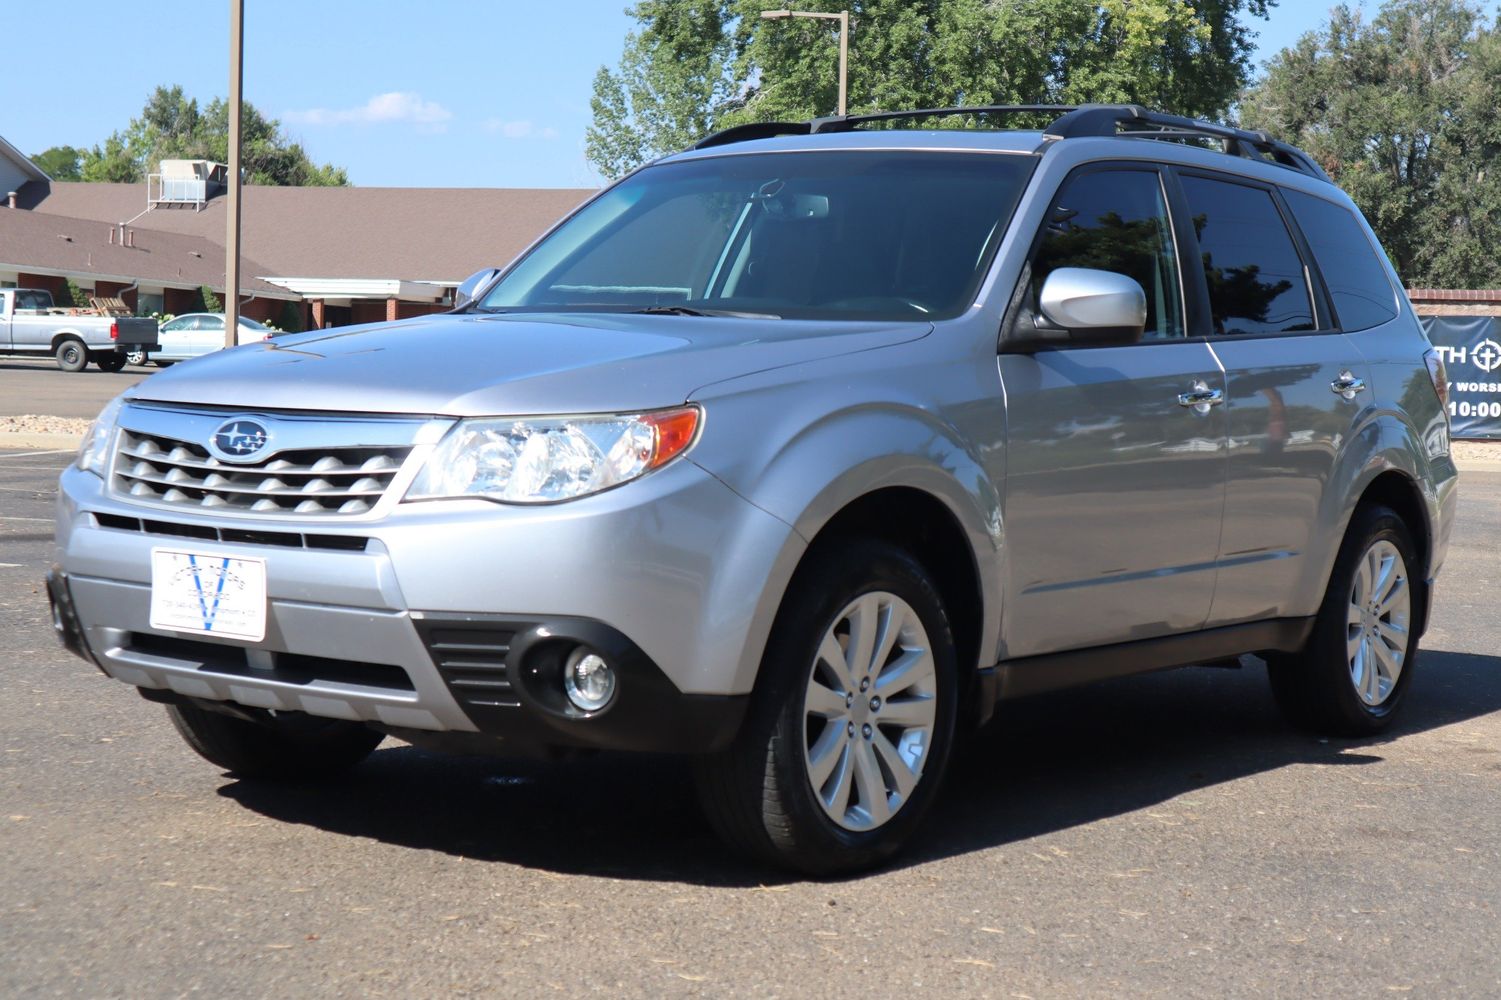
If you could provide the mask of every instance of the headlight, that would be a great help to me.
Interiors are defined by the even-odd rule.
[[[546,503],[572,499],[605,490],[637,478],[667,463],[688,448],[697,433],[701,413],[696,406],[640,414],[529,418],[483,418],[464,420],[450,430],[438,445],[408,491],[407,500],[477,497],[508,503]]]
[[[79,468],[103,477],[108,463],[109,449],[119,412],[124,402],[123,393],[107,403],[89,427],[82,440],[76,461]]]

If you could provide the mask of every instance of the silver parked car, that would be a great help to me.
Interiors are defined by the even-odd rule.
[[[176,316],[160,324],[158,346],[150,351],[136,350],[126,355],[129,364],[142,365],[148,360],[160,367],[217,351],[225,347],[225,315],[221,313],[189,313]],[[270,337],[273,331],[257,321],[241,316],[238,320],[238,344],[261,342]]]
[[[145,381],[105,408],[61,482],[57,567],[48,579],[56,625],[67,646],[162,705],[195,751],[236,775],[295,778],[352,767],[388,735],[435,749],[510,754],[598,748],[692,754],[706,812],[727,839],[757,857],[817,874],[874,865],[897,851],[935,800],[959,734],[989,720],[998,701],[1128,673],[1259,655],[1288,716],[1323,733],[1370,734],[1390,724],[1406,698],[1457,502],[1442,369],[1365,221],[1306,154],[1263,136],[1119,105],[1055,112],[1045,130],[888,129],[903,114],[749,126],[713,136],[604,190],[504,270],[475,276],[450,315],[291,336],[227,351]]]

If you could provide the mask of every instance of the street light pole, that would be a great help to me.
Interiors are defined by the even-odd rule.
[[[848,42],[849,26],[849,10],[835,13],[783,10],[761,11],[761,19],[774,20],[797,17],[817,19],[838,20],[840,25],[838,79],[838,99],[836,113],[841,116],[846,115]]]

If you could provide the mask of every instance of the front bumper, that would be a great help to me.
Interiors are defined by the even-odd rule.
[[[624,489],[549,509],[505,508],[479,501],[412,504],[378,520],[217,518],[127,504],[106,493],[99,477],[71,468],[62,478],[58,516],[58,568],[48,585],[65,644],[117,679],[165,696],[371,723],[388,730],[481,734],[513,749],[587,747],[696,753],[723,747],[738,731],[769,622],[757,609],[768,586],[779,587],[802,547],[788,526],[748,504],[691,463],[681,462]],[[160,546],[267,559],[269,610],[265,640],[252,644],[150,628],[150,552]],[[618,671],[615,701],[597,713],[579,713],[560,698],[559,663],[576,642],[600,650]]]

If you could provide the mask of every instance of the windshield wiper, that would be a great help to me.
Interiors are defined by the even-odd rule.
[[[700,309],[686,306],[670,305],[654,305],[627,311],[634,314],[691,316],[696,317],[722,317],[745,318],[780,319],[779,315],[767,313],[726,310]]]

